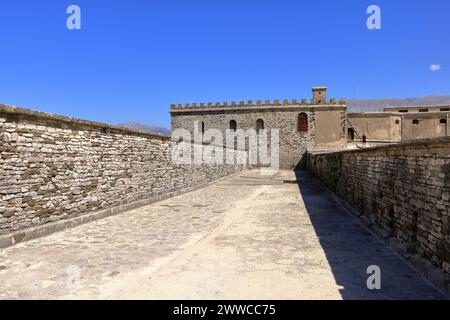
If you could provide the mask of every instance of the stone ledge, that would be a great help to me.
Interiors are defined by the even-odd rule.
[[[325,154],[345,154],[358,153],[371,152],[381,150],[385,150],[407,148],[412,147],[423,146],[429,148],[434,145],[444,143],[450,145],[450,136],[444,136],[442,137],[433,138],[425,139],[420,139],[387,144],[385,145],[375,146],[366,148],[358,149],[354,149],[336,150],[333,152],[309,152],[313,156],[319,156]]]
[[[87,213],[77,217],[62,220],[39,226],[29,228],[5,235],[0,235],[0,249],[9,247],[19,243],[43,237],[66,229],[71,228],[90,222],[126,212],[127,211],[135,209],[177,196],[186,193],[192,192],[209,186],[223,179],[235,176],[241,174],[244,169],[235,173],[217,179],[213,181],[184,189],[170,192],[138,201],[133,202],[110,208],[104,209],[90,213]]]
[[[86,120],[65,116],[49,113],[32,110],[19,107],[0,104],[0,114],[13,115],[25,118],[41,120],[60,123],[65,123],[72,126],[77,127],[90,127],[98,129],[107,129],[120,132],[126,134],[138,135],[143,136],[161,139],[162,140],[169,140],[170,136],[133,129],[109,124]]]

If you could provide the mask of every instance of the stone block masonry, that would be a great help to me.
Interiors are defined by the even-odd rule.
[[[359,150],[347,151],[325,154],[308,154],[308,168],[332,191],[361,213],[367,224],[373,226],[383,238],[400,245],[406,256],[418,256],[424,258],[449,275],[450,272],[450,137],[444,137]]]
[[[0,235],[86,214],[205,184],[220,178],[240,171],[244,167],[231,165],[176,165],[171,160],[171,151],[174,144],[168,136],[157,135],[99,123],[81,120],[8,106],[0,105]]]

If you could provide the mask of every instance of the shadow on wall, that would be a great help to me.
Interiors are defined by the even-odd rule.
[[[388,247],[360,224],[357,219],[344,211],[317,180],[308,171],[295,171],[300,194],[302,198],[320,244],[325,254],[337,285],[341,287],[340,292],[342,299],[444,299],[444,297],[425,282],[417,272],[412,269]],[[381,290],[369,290],[366,283],[368,278],[367,269],[370,265],[378,265],[381,269]]]
[[[308,155],[306,151],[301,157],[301,158],[297,164],[294,168],[294,172],[306,170],[307,168],[307,163]]]

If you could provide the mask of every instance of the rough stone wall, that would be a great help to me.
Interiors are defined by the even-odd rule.
[[[327,154],[308,154],[308,167],[327,187],[368,218],[370,223],[380,230],[380,234],[386,237],[399,239],[408,252],[419,254],[449,274],[450,272],[450,137],[403,143],[355,151],[346,151]]]
[[[82,214],[123,204],[206,183],[242,170],[242,166],[224,165],[176,165],[171,160],[171,151],[174,144],[168,137],[139,132],[107,125],[5,106],[0,107],[0,234],[6,233],[59,220],[78,216]]]
[[[313,148],[322,141],[316,141],[317,128],[316,121],[318,113],[326,113],[330,110],[336,109],[332,115],[339,118],[336,122],[340,125],[335,128],[327,127],[325,123],[320,129],[324,132],[323,137],[331,136],[334,141],[333,146],[344,145],[346,140],[345,117],[345,108],[333,106],[327,107],[311,107],[307,106],[299,107],[285,108],[277,106],[272,106],[272,108],[247,110],[243,109],[233,110],[215,110],[211,109],[207,110],[187,112],[177,112],[177,110],[172,110],[172,130],[182,128],[187,130],[193,134],[195,121],[202,121],[205,125],[205,130],[212,129],[219,129],[225,138],[225,132],[229,127],[230,120],[236,121],[238,129],[248,130],[255,129],[256,121],[261,118],[264,122],[264,127],[268,130],[270,142],[270,129],[279,129],[279,136],[280,168],[292,169],[301,163],[302,158],[307,149]],[[305,113],[308,117],[308,132],[298,132],[298,114]]]

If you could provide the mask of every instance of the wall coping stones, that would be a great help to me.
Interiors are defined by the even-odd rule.
[[[349,149],[335,150],[331,152],[327,152],[322,150],[317,151],[311,150],[307,151],[313,155],[328,154],[333,154],[356,153],[360,153],[376,151],[381,150],[391,150],[398,149],[402,147],[406,148],[411,147],[416,147],[421,146],[429,148],[435,145],[443,143],[450,143],[450,136],[442,137],[426,139],[420,139],[416,140],[399,142],[380,146],[375,146],[366,148],[358,149]]]
[[[0,104],[0,114],[13,115],[23,119],[27,119],[42,120],[48,122],[54,122],[55,125],[62,122],[70,126],[87,129],[86,127],[94,129],[105,129],[114,132],[118,132],[132,135],[136,135],[165,140],[169,140],[171,136],[148,132],[104,123],[80,119],[72,117],[43,112],[19,107]]]

